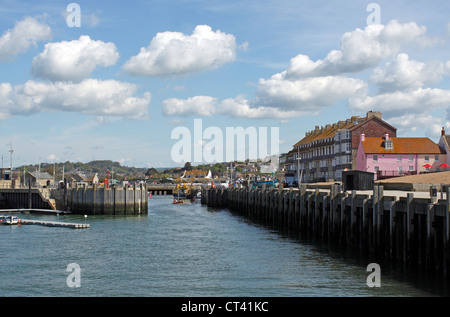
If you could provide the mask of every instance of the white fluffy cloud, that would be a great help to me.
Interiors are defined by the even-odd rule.
[[[102,81],[94,79],[86,79],[79,83],[67,83],[63,82],[49,83],[45,83],[33,81],[27,81],[25,84],[13,86],[8,83],[4,83],[0,84],[0,119],[5,119],[13,115],[28,115],[40,112],[76,112],[89,115],[121,117],[125,119],[140,120],[146,119],[149,115],[148,108],[151,98],[150,92],[145,93],[142,97],[135,97],[134,95],[137,89],[137,85],[111,80]]]
[[[273,107],[261,106],[252,106],[248,100],[241,96],[239,96],[235,98],[229,98],[222,101],[218,106],[218,113],[238,118],[265,119],[269,118],[276,119],[284,119],[298,116],[309,113],[304,111],[290,110],[285,110]]]
[[[236,51],[237,45],[234,35],[224,33],[220,31],[213,31],[210,26],[204,25],[198,25],[190,36],[179,32],[166,32],[158,33],[152,40],[148,47],[142,47],[138,55],[132,57],[124,64],[123,69],[133,75],[164,77],[183,75],[209,70],[215,69],[227,63],[232,62],[236,59]]]
[[[414,22],[402,24],[394,19],[385,26],[380,24],[374,24],[367,26],[364,30],[358,29],[354,31],[345,33],[341,39],[341,45],[340,50],[333,50],[328,53],[324,60],[318,60],[314,62],[307,56],[301,54],[291,59],[286,75],[287,78],[299,78],[321,76],[326,76],[358,72],[376,66],[379,62],[388,57],[399,52],[401,45],[418,41],[422,38],[426,31],[425,26],[419,26]]]
[[[444,125],[447,129],[449,126],[449,122],[443,123],[442,118],[433,116],[433,115],[426,111],[419,116],[413,113],[405,113],[399,116],[392,117],[389,119],[389,123],[396,127],[402,134],[407,135],[411,133],[415,133],[419,127],[425,127],[425,132],[428,137],[432,138],[440,135],[441,130]]]
[[[376,85],[377,85],[381,93],[407,90],[413,90],[421,88],[426,85],[431,85],[439,82],[444,78],[442,77],[450,72],[450,62],[433,61],[429,63],[424,63],[410,60],[408,55],[404,53],[396,55],[393,61],[387,63],[384,69],[379,67],[375,68],[371,77],[371,81]]]
[[[286,78],[285,73],[280,73],[269,79],[260,79],[257,89],[257,97],[256,104],[259,106],[266,106],[278,108],[286,110],[309,111],[317,111],[325,107],[333,105],[338,101],[365,92],[367,86],[365,82],[359,79],[337,76],[316,77],[299,80],[290,80]]]
[[[51,36],[51,30],[49,26],[31,17],[27,17],[16,23],[15,27],[4,32],[0,39],[0,60],[8,60],[15,56],[28,50],[30,46],[36,45],[38,42],[43,41],[50,40]]]
[[[110,66],[115,64],[119,58],[119,54],[114,43],[108,43],[93,40],[88,36],[81,36],[78,40],[49,43],[45,45],[44,51],[34,58],[32,64],[32,72],[34,76],[57,81],[80,81],[90,76],[97,66]]]
[[[341,100],[349,100],[350,109],[363,111],[380,108],[390,112],[398,106],[403,109],[411,108],[411,103],[418,108],[421,102],[427,101],[431,104],[439,104],[440,97],[445,99],[446,91],[430,90],[417,91],[411,95],[403,95],[398,89],[419,89],[426,83],[430,84],[439,81],[449,68],[450,64],[438,63],[421,64],[410,60],[406,54],[399,54],[401,47],[412,44],[429,43],[425,37],[426,28],[413,22],[403,24],[393,20],[386,25],[376,24],[367,26],[364,30],[360,29],[345,33],[341,39],[340,49],[330,51],[323,60],[312,61],[308,56],[300,54],[292,58],[286,70],[266,79],[262,78],[258,81],[254,100],[248,100],[242,97],[226,99],[208,107],[208,113],[226,114],[235,117],[258,118],[286,118],[319,112],[323,109],[334,105]],[[371,79],[384,92],[393,94],[384,94],[371,97],[368,94],[370,90],[367,82],[358,78],[348,77],[344,74],[354,74],[377,66],[382,61],[393,56],[397,58],[383,69],[377,67]],[[171,115],[184,113],[181,109],[196,110],[192,103],[196,97],[185,100],[178,100],[179,106],[172,109]],[[395,107],[385,102],[397,102]]]
[[[166,115],[195,115],[210,116],[215,114],[216,109],[217,99],[212,97],[206,96],[196,96],[183,100],[184,99],[171,98],[163,101],[163,113]]]
[[[389,117],[398,117],[405,113],[417,115],[429,110],[446,109],[450,103],[450,90],[446,90],[434,88],[421,88],[411,91],[397,91],[389,93],[380,94],[373,96],[366,96],[362,98],[349,98],[349,106],[351,110],[361,112],[373,109],[381,111]]]

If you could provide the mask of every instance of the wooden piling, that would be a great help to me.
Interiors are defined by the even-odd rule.
[[[202,196],[202,203],[212,206],[227,207],[255,220],[282,230],[293,230],[303,237],[318,239],[322,241],[350,247],[375,258],[383,258],[409,266],[422,268],[434,272],[439,272],[448,277],[450,261],[450,199],[436,201],[432,203],[431,199],[415,198],[413,193],[408,193],[406,198],[393,197],[386,195],[382,186],[375,186],[372,195],[362,194],[357,191],[341,192],[340,187],[332,184],[328,193],[316,189],[309,189],[303,183],[299,190],[267,189],[236,189],[206,190]],[[450,189],[446,190],[447,197],[450,198]]]

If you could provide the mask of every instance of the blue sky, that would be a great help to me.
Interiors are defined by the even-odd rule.
[[[177,141],[170,138],[174,129],[183,125],[193,131],[193,119],[202,119],[203,127],[218,127],[225,132],[226,127],[279,127],[280,151],[287,152],[310,129],[357,115],[364,116],[368,110],[382,111],[384,119],[398,128],[398,136],[426,136],[437,142],[442,126],[450,130],[450,94],[448,76],[450,72],[450,33],[448,1],[379,1],[380,24],[368,26],[367,18],[371,13],[366,10],[371,1],[210,1],[77,1],[81,14],[81,27],[69,27],[66,20],[69,1],[10,1],[0,1],[0,136],[0,154],[4,156],[4,166],[9,166],[9,145],[12,140],[14,166],[42,162],[87,161],[105,159],[119,161],[124,165],[142,167],[164,167],[181,165],[171,159],[171,149]]]

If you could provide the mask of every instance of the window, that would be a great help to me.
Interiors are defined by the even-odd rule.
[[[379,170],[379,166],[375,166],[374,169],[375,172],[378,172]]]
[[[414,167],[413,166],[409,166],[409,170],[410,172],[414,171]]]
[[[386,141],[385,142],[385,148],[388,149],[393,149],[393,144],[392,140],[388,140]]]
[[[413,155],[409,155],[409,162],[412,162],[413,160]]]
[[[402,155],[398,155],[397,157],[397,161],[400,162],[402,161]]]
[[[435,155],[435,161],[439,161],[439,155]]]
[[[373,161],[376,162],[378,161],[378,155],[373,155]]]
[[[427,155],[425,155],[425,161],[428,162],[429,160],[429,156]]]
[[[347,143],[343,146],[345,147],[345,151],[349,152],[350,150],[351,152],[351,144],[349,143]]]
[[[398,166],[398,171],[399,175],[402,175],[403,173],[403,167],[402,166]]]
[[[345,137],[346,139],[350,139],[350,131],[345,131]]]

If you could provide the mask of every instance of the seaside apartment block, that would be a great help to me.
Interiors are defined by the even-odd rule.
[[[320,127],[316,126],[314,130],[305,133],[305,137],[295,144],[290,152],[286,155],[285,172],[285,178],[287,183],[291,185],[297,183],[300,178],[302,182],[313,182],[341,180],[343,171],[357,168],[356,156],[360,142],[361,133],[364,133],[366,137],[384,137],[386,133],[396,138],[397,129],[386,122],[382,120],[382,116],[381,112],[368,111],[365,117],[353,116],[348,119]]]

